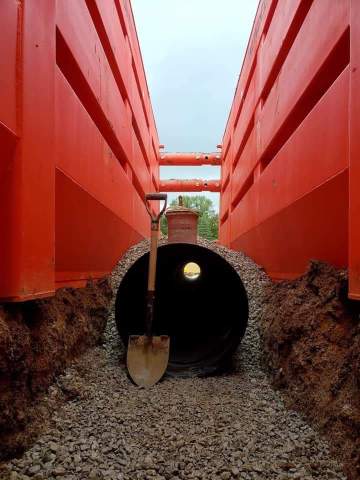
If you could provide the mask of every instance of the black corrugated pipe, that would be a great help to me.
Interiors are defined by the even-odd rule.
[[[193,244],[178,243],[162,245],[158,250],[156,293],[153,330],[154,335],[163,334],[170,336],[170,351],[169,372],[190,371],[197,373],[214,373],[226,365],[238,346],[245,332],[248,318],[248,303],[246,291],[238,274],[229,263],[216,253],[204,247]],[[133,264],[124,277],[119,287],[116,302],[116,322],[121,337],[126,346],[129,334],[140,335],[144,334],[148,257],[148,253],[141,257]],[[184,273],[184,266],[190,262],[195,262],[200,268],[200,275],[196,278],[187,278]]]

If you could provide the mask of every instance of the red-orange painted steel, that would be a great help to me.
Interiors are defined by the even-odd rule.
[[[350,74],[351,78],[350,85],[350,181],[349,187],[350,193],[349,228],[349,296],[360,301],[360,2],[357,0],[351,0],[351,61]]]
[[[2,33],[0,75],[0,146],[2,154],[0,165],[0,300],[18,301],[50,295],[60,286],[83,286],[88,278],[98,278],[109,272],[125,249],[148,234],[148,219],[143,200],[144,192],[158,191],[159,173],[159,144],[131,8],[130,0],[79,0],[72,2],[65,0],[2,0],[0,4],[0,25]]]
[[[0,89],[1,102],[5,102],[1,111],[2,133],[0,137],[1,158],[0,175],[1,232],[0,239],[0,297],[4,299],[28,299],[37,296],[51,295],[55,288],[54,284],[55,182],[54,121],[54,102],[55,14],[55,0],[46,0],[19,2],[6,0],[0,3],[0,22],[2,34],[6,34],[10,45],[10,51],[2,54],[1,69],[8,81],[6,90]],[[3,48],[7,48],[8,40],[2,39]],[[1,70],[0,78],[4,78]]]
[[[159,165],[218,165],[219,154],[183,153],[159,155],[159,143],[145,76],[130,0],[1,0],[0,5],[0,25],[2,36],[0,47],[0,145],[2,156],[0,164],[0,300],[19,301],[51,295],[61,286],[82,286],[90,278],[98,278],[108,273],[126,248],[147,235],[148,220],[144,202],[145,191],[221,191],[220,224],[220,242],[244,251],[262,265],[273,278],[292,278],[301,274],[312,257],[349,269],[351,298],[360,299],[360,6],[359,0],[261,0],[259,6],[221,146],[221,180],[171,180],[159,182]]]
[[[220,192],[221,188],[221,184],[220,180],[214,180],[192,179],[181,180],[175,179],[168,180],[164,180],[160,181],[159,188],[161,192],[200,192],[205,191],[216,192]]]
[[[221,164],[221,156],[220,152],[210,153],[171,153],[165,152],[160,155],[160,159],[159,164],[165,166],[193,166],[212,165],[216,166]]]
[[[312,258],[323,260],[340,267],[350,266],[350,296],[360,299],[360,204],[359,133],[360,87],[359,66],[360,22],[359,3],[355,0],[261,0],[259,6],[222,143],[222,188],[220,214],[220,242],[243,251],[259,262],[274,279],[293,278],[303,273]],[[349,197],[349,163],[350,167],[350,202]],[[350,61],[350,42],[353,48]]]

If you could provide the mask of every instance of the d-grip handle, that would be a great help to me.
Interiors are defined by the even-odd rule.
[[[145,197],[146,201],[157,200],[164,200],[166,203],[167,199],[167,194],[165,193],[149,193],[151,194],[146,194]]]
[[[152,230],[157,230],[159,227],[159,221],[165,210],[167,205],[167,194],[163,193],[151,193],[145,195],[145,204],[148,212],[151,218],[152,224]],[[161,210],[157,216],[153,217],[152,213],[149,207],[148,202],[155,200],[163,200],[164,204]]]

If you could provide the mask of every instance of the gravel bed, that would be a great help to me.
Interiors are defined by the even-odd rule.
[[[150,390],[137,389],[128,379],[124,363],[124,351],[119,341],[112,310],[109,318],[104,345],[87,353],[65,373],[49,391],[49,397],[56,395],[58,389],[68,392],[68,400],[53,416],[50,427],[41,435],[35,445],[20,458],[8,463],[0,478],[23,479],[114,479],[118,480],[241,479],[247,480],[256,479],[345,479],[340,466],[330,455],[328,445],[295,413],[287,410],[282,400],[272,388],[262,367],[256,323],[262,303],[262,289],[268,281],[263,271],[244,255],[210,243],[201,241],[205,245],[224,256],[240,274],[249,294],[250,312],[249,327],[235,359],[235,370],[226,375],[206,378],[167,378]],[[117,267],[112,277],[112,285],[115,291],[122,277],[134,260],[148,250],[148,242],[144,241],[129,250]]]

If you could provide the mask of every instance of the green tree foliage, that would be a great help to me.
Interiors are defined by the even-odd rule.
[[[183,203],[184,207],[193,209],[198,211],[199,215],[198,226],[198,232],[199,236],[209,240],[216,240],[218,237],[218,214],[215,212],[213,202],[208,198],[202,195],[192,196],[185,196],[183,198]],[[168,232],[168,227],[166,218],[164,215],[161,220],[161,232],[166,236]],[[172,200],[170,207],[178,206],[178,200]]]
[[[162,234],[166,236],[168,235],[168,223],[166,218],[164,214],[161,218],[160,223],[160,229]]]

